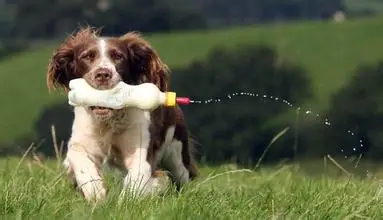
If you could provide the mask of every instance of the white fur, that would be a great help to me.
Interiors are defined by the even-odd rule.
[[[108,62],[110,62],[109,59],[106,54],[107,50],[107,44],[105,40],[106,39],[101,38],[98,43],[99,50],[101,55],[101,63]]]
[[[107,55],[107,45],[106,40],[101,38],[98,43],[98,47],[100,52],[100,64],[99,62],[98,67],[109,68],[111,68],[111,70],[115,70],[115,68],[113,64]]]
[[[183,184],[187,183],[189,180],[189,172],[184,165],[182,161],[182,143],[177,140],[173,140],[165,149],[163,157],[163,162],[165,167],[170,170],[171,173],[174,177],[177,182],[182,185]]]
[[[68,152],[68,161],[73,171],[74,176],[76,177],[76,181],[79,187],[83,193],[86,199],[90,199],[95,198],[99,200],[106,196],[106,190],[103,184],[102,176],[101,176],[99,168],[99,164],[95,163],[89,158],[87,153],[82,151],[76,151],[72,145],[72,150]],[[78,162],[81,161],[81,163]]]
[[[72,134],[68,144],[68,150],[64,164],[67,169],[67,173],[77,182],[79,188],[84,194],[85,198],[89,200],[93,198],[100,199],[105,196],[106,189],[104,187],[102,183],[102,178],[100,174],[101,166],[102,162],[106,156],[110,146],[109,141],[111,135],[108,133],[102,133],[93,121],[93,119],[83,107],[76,107],[74,110],[75,118],[72,127]],[[97,182],[92,180],[97,179]]]
[[[163,145],[157,156],[157,163],[163,162],[162,163],[165,167],[170,170],[171,174],[174,176],[175,180],[181,184],[187,183],[189,180],[189,172],[184,165],[182,161],[182,150],[183,144],[179,141],[174,139],[175,126],[170,126],[167,131]]]
[[[121,153],[124,159],[123,163],[128,170],[128,173],[124,180],[124,189],[129,190],[134,192],[138,191],[141,192],[146,193],[145,189],[145,185],[149,180],[151,176],[151,167],[147,160],[147,155],[149,146],[150,138],[149,127],[150,123],[150,119],[145,112],[136,109],[136,114],[134,117],[134,121],[130,124],[129,128],[116,138],[116,146],[118,146]]]
[[[124,189],[145,194],[153,191],[150,184],[146,184],[151,179],[151,166],[146,160],[150,139],[149,132],[150,118],[147,113],[137,109],[131,109],[120,117],[116,117],[114,121],[110,121],[106,127],[99,122],[94,118],[90,114],[84,107],[76,107],[74,110],[75,118],[73,124],[71,137],[68,144],[68,153],[63,165],[67,168],[68,174],[73,175],[80,189],[87,199],[102,199],[105,195],[106,190],[100,173],[103,162],[109,159],[108,156],[119,158],[117,163],[122,165],[128,172],[124,182]],[[121,155],[110,155],[112,145],[117,148]]]
[[[167,150],[167,149],[171,143],[171,142],[173,139],[175,130],[175,126],[170,126],[167,131],[165,136],[165,140],[161,147],[160,151],[157,154],[156,163],[157,165],[160,164],[164,157],[164,155]]]

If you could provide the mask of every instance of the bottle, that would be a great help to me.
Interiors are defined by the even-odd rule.
[[[70,81],[69,86],[70,90],[68,94],[68,103],[73,106],[97,106],[115,109],[120,109],[126,107],[136,107],[145,110],[151,110],[156,108],[161,105],[169,107],[174,107],[177,103],[179,104],[186,105],[190,103],[190,99],[186,97],[176,97],[176,92],[161,92],[155,84],[149,83],[145,83],[137,85],[130,85],[120,81],[114,88],[106,90],[98,90],[92,87],[82,78],[78,78]]]

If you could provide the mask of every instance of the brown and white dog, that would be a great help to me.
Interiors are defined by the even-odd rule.
[[[179,107],[174,108],[160,107],[151,112],[147,112],[136,108],[125,108],[120,110],[91,106],[91,107],[74,107],[74,118],[71,137],[68,142],[68,149],[64,164],[69,175],[86,199],[104,199],[107,193],[101,171],[102,165],[106,163],[116,165],[127,172],[124,182],[123,193],[130,189],[134,192],[141,192],[143,196],[154,191],[158,185],[158,180],[155,174],[160,167],[169,171],[171,178],[178,188],[198,175],[198,171],[193,160],[189,135],[183,114]],[[82,77],[93,87],[100,90],[112,88],[120,81],[135,85],[145,82],[155,83],[161,91],[166,91],[168,87],[168,69],[156,52],[138,33],[131,32],[119,37],[101,37],[98,31],[88,27],[81,29],[75,34],[67,38],[55,51],[49,63],[47,75],[47,83],[50,90],[61,87],[68,91],[69,81],[73,79]]]

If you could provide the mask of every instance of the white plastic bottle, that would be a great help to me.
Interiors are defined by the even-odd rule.
[[[151,83],[145,83],[137,85],[130,85],[123,82],[118,83],[114,88],[107,90],[98,90],[91,87],[83,78],[79,78],[70,81],[69,86],[71,89],[68,94],[68,103],[73,106],[95,106],[106,107],[114,109],[119,109],[130,106],[139,108],[145,110],[151,110],[156,108],[161,105],[172,107],[176,105],[177,103],[186,105],[190,103],[190,98],[182,97],[177,98],[175,92],[161,92],[157,86]]]

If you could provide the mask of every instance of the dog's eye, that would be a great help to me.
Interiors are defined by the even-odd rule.
[[[124,58],[122,54],[118,52],[112,52],[111,54],[111,58],[116,61],[120,61]]]
[[[84,60],[85,60],[89,61],[94,59],[95,58],[95,54],[93,53],[86,53],[82,54],[80,58]]]

